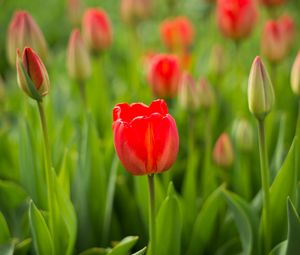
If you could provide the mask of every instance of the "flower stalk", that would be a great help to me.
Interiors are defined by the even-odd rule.
[[[150,174],[152,175],[148,175],[148,181],[149,201],[149,249],[151,253],[149,254],[154,255],[156,254],[156,249],[155,251],[156,245],[156,233],[155,214],[155,189],[154,174]]]

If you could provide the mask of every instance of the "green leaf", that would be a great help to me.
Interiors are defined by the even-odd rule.
[[[15,248],[14,255],[27,255],[32,243],[32,239],[31,238],[27,238],[16,244]]]
[[[286,230],[281,227],[287,224],[287,220],[286,201],[287,197],[295,198],[296,192],[296,184],[297,178],[295,164],[296,148],[296,144],[295,139],[284,162],[282,166],[270,188],[270,209],[271,215],[268,216],[271,217],[272,226],[272,246],[276,245],[286,237]]]
[[[225,197],[231,211],[233,213],[235,222],[239,232],[242,245],[243,249],[243,254],[247,255],[256,254],[258,253],[258,241],[257,239],[258,235],[258,231],[259,221],[252,208],[247,202],[237,195],[231,192],[224,190],[223,193]]]
[[[8,242],[10,238],[10,234],[8,226],[5,219],[3,215],[0,210],[0,244],[2,244]]]
[[[287,245],[287,241],[284,241],[275,246],[269,254],[270,255],[285,255],[286,253]],[[298,254],[297,252],[295,255]]]
[[[37,209],[32,200],[31,199],[29,206],[29,221],[35,250],[39,255],[45,254],[54,255],[53,242],[48,228],[44,218],[38,209]]]
[[[223,201],[220,196],[223,186],[221,186],[212,193],[205,201],[202,207],[197,216],[192,232],[189,244],[187,254],[190,255],[196,254],[200,254],[204,251],[205,246],[211,238],[216,224],[216,219],[219,210],[222,205],[223,207]],[[205,229],[205,231],[202,230]]]
[[[137,242],[138,238],[137,236],[128,236],[121,240],[112,250],[108,252],[108,255],[127,255],[131,249],[135,244]]]
[[[7,243],[0,245],[0,254],[3,255],[13,255],[14,251],[14,246],[13,242],[8,242],[10,243]]]
[[[180,205],[176,194],[174,190],[173,184],[171,181],[168,188],[168,193],[166,198],[161,205],[161,206],[157,215],[156,221],[157,231],[156,247],[157,255],[163,255],[167,254],[178,255],[182,253],[180,252],[181,244],[182,217],[180,209]]]
[[[299,253],[300,249],[300,244],[299,240],[300,234],[300,220],[297,212],[294,206],[289,198],[288,199],[287,205],[288,217],[288,233],[287,246],[286,255],[295,255]]]
[[[138,251],[131,255],[141,255],[145,254],[145,253],[147,249],[147,247],[144,247],[144,248]]]
[[[27,196],[26,192],[17,184],[13,182],[5,180],[0,180],[0,209],[2,206],[7,209],[14,209],[18,207],[25,199]]]

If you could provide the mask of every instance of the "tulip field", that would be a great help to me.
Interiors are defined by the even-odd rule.
[[[0,0],[0,255],[238,255],[300,255],[300,0],[102,0],[53,0],[49,1],[27,0]]]

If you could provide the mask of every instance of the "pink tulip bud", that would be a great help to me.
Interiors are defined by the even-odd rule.
[[[67,56],[67,64],[69,75],[74,79],[81,81],[88,79],[91,74],[91,68],[90,57],[87,49],[84,43],[80,34],[80,32],[78,29],[74,29],[72,32],[69,40]]]
[[[182,75],[180,80],[178,93],[178,97],[180,105],[185,109],[193,110],[197,110],[199,107],[199,90],[197,89],[196,82],[190,74],[186,71],[185,70]]]
[[[256,22],[257,14],[256,8],[254,0],[218,0],[217,5],[217,20],[219,28],[223,35],[230,38],[237,40],[244,38],[250,35],[253,29]]]
[[[214,105],[215,101],[215,95],[213,90],[211,86],[205,78],[201,78],[199,82],[199,91],[200,107],[202,107],[204,109],[209,109]]]
[[[110,22],[108,17],[105,11],[101,9],[97,8],[90,8],[85,11],[83,18],[82,26],[83,36],[88,46],[91,50],[98,51],[102,51],[106,49],[111,45],[112,41],[112,31]]]
[[[178,88],[181,71],[179,61],[177,57],[173,55],[169,54],[160,54],[155,56],[151,62],[151,66],[149,71],[148,78],[149,83],[155,96],[165,98],[171,98],[177,95]]]
[[[16,11],[14,14],[12,19],[9,25],[7,37],[7,55],[9,63],[13,66],[15,65],[16,55],[16,49],[22,49],[25,47],[31,47],[40,55],[42,59],[46,60],[47,54],[47,47],[46,42],[42,33],[39,27],[32,17],[25,11]]]
[[[220,45],[215,45],[212,49],[210,57],[209,66],[210,71],[214,74],[218,76],[220,76],[225,73],[224,72],[226,67],[226,60],[224,50]]]
[[[262,52],[270,61],[275,62],[281,61],[288,53],[292,44],[295,32],[295,29],[293,21],[289,16],[285,15],[277,20],[271,20],[266,22],[263,32],[262,36],[261,45]]]
[[[218,139],[214,147],[213,154],[213,159],[216,165],[226,168],[231,166],[233,164],[234,158],[234,154],[232,144],[230,139],[227,133],[222,133]]]
[[[160,34],[162,42],[164,43],[167,48],[174,52],[176,52],[184,50],[190,47],[192,44],[194,40],[194,34],[195,34],[193,25],[192,23],[187,17],[181,16],[182,17],[177,17],[173,19],[168,19],[162,22],[160,26]]]
[[[147,18],[151,13],[153,4],[153,0],[121,0],[121,4],[120,8],[122,19],[126,22],[130,24],[135,24]]]
[[[84,7],[83,6],[82,0],[68,0],[67,3],[67,8],[68,16],[69,20],[73,26],[77,26],[80,25],[82,17]]]
[[[23,52],[22,59],[18,49],[17,56],[16,64],[17,72],[17,79],[19,87],[29,96],[37,101],[41,101],[43,96],[47,95],[49,90],[49,86],[50,84],[48,74],[46,69],[44,65],[38,55],[30,48],[26,47]]]

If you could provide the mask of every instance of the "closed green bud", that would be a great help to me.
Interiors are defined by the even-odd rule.
[[[239,119],[234,122],[233,129],[233,137],[234,135],[236,145],[239,150],[247,152],[247,151],[251,151],[251,150],[253,147],[253,131],[251,126],[249,122],[245,119]]]
[[[291,74],[291,83],[292,91],[298,96],[300,96],[300,51],[299,51],[292,67]]]
[[[259,56],[254,59],[251,69],[248,82],[248,103],[250,112],[259,120],[263,120],[265,117],[271,110],[274,104],[275,99],[274,94],[273,87],[269,76]]]

